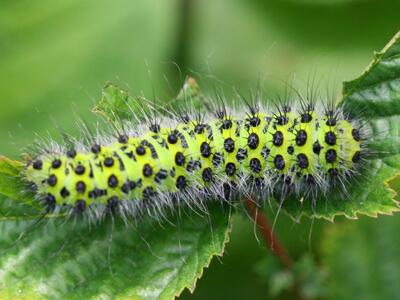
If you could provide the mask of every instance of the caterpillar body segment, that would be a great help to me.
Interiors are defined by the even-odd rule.
[[[100,206],[113,207],[126,203],[174,202],[171,200],[199,199],[203,197],[228,198],[234,193],[239,194],[256,189],[261,193],[296,193],[303,197],[311,189],[325,193],[330,191],[337,181],[356,173],[364,151],[363,136],[357,121],[346,119],[339,109],[334,111],[318,110],[313,107],[306,110],[291,109],[286,106],[276,112],[256,110],[246,114],[231,116],[225,113],[206,117],[201,121],[189,118],[179,123],[174,120],[166,120],[166,124],[176,124],[172,126],[152,126],[150,130],[140,135],[130,133],[121,135],[112,142],[100,142],[79,150],[69,149],[62,151],[47,150],[37,156],[25,166],[24,178],[35,188],[38,197],[51,209],[63,206],[74,207],[74,211],[82,212],[88,207]]]

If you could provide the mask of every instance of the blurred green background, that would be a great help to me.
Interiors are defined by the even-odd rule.
[[[187,73],[200,80],[203,90],[212,92],[215,86],[224,89],[229,96],[236,88],[245,94],[260,81],[267,93],[283,90],[284,82],[294,78],[301,90],[314,77],[323,91],[328,89],[334,94],[340,91],[340,82],[357,77],[371,60],[373,51],[380,50],[398,29],[400,5],[399,1],[333,0],[245,0],[167,0],[105,1],[101,0],[35,1],[20,1],[2,0],[0,4],[0,153],[19,159],[22,149],[38,136],[58,136],[61,129],[73,134],[77,132],[76,121],[78,117],[90,123],[96,121],[89,110],[98,98],[105,82],[110,80],[130,90],[132,94],[143,94],[150,98],[155,97],[165,101],[175,97]],[[398,299],[400,295],[398,284],[400,277],[400,246],[397,233],[400,229],[400,216],[382,217],[378,220],[365,218],[358,222],[341,219],[334,225],[323,221],[295,223],[281,214],[275,229],[295,260],[309,254],[319,270],[326,270],[327,278],[322,284],[328,291],[316,291],[321,285],[315,284],[306,298],[354,299],[356,290],[363,295],[360,299]],[[263,262],[271,254],[262,242],[256,240],[252,223],[246,217],[236,217],[232,239],[223,258],[214,260],[199,282],[195,294],[184,293],[182,299],[266,299],[271,297],[271,285],[267,265],[263,273]],[[293,298],[291,292],[278,295],[282,299]]]

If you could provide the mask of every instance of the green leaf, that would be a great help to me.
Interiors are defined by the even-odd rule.
[[[255,271],[261,279],[267,283],[269,296],[276,297],[284,293],[290,292],[294,288],[295,280],[293,272],[285,267],[278,258],[274,255],[268,255],[256,264],[254,268]]]
[[[7,197],[0,195],[0,222],[4,221],[22,219],[20,220],[25,220],[39,218],[42,214],[43,209],[38,209],[31,205],[23,203]],[[51,217],[50,215],[47,217]]]
[[[145,219],[136,220],[134,225],[131,220],[121,220],[120,216],[109,218],[99,224],[91,225],[85,220],[74,219],[70,221],[63,216],[48,215],[42,220],[43,208],[35,209],[26,203],[38,205],[37,201],[21,193],[24,187],[20,175],[23,169],[23,163],[0,157],[0,164],[0,237],[0,298],[67,298],[78,299],[111,297],[142,299],[172,299],[177,296],[186,288],[194,290],[197,279],[201,277],[204,268],[208,266],[213,256],[222,254],[230,233],[230,209],[214,203],[209,205],[208,213],[200,215],[186,208],[179,208],[179,215],[175,209],[163,219],[158,222]],[[126,119],[130,114],[128,93],[110,84],[106,87],[95,111],[111,121]]]
[[[255,266],[255,270],[261,278],[267,282],[270,297],[282,296],[286,294],[286,298],[297,298],[294,294],[300,294],[302,299],[322,299],[326,298],[326,292],[327,271],[325,268],[318,266],[312,256],[308,252],[296,261],[291,269],[289,269],[283,265],[281,261],[274,255],[267,256]]]
[[[362,112],[362,114],[370,118],[381,117],[387,117],[393,115],[400,115],[400,31],[393,38],[385,47],[383,50],[375,54],[375,58],[361,76],[351,81],[344,82],[343,89],[343,98],[345,111],[350,113],[355,112]]]
[[[132,116],[132,105],[134,104],[134,100],[128,93],[128,92],[109,82],[107,82],[102,91],[102,95],[100,99],[92,111],[104,117],[109,121],[123,120],[128,119]]]
[[[18,177],[23,168],[23,164],[17,161],[13,161],[3,156],[0,156],[0,194],[14,198],[20,197],[20,181]]]
[[[145,219],[136,221],[140,225],[126,224],[118,217],[91,226],[84,220],[67,220],[61,215],[58,219],[50,215],[38,223],[41,212],[19,201],[12,200],[1,195],[0,200],[0,282],[0,298],[14,298],[18,297],[33,298],[87,298],[101,295],[127,297],[138,299],[171,299],[180,294],[184,288],[188,288],[193,291],[196,281],[202,274],[204,268],[208,266],[213,256],[222,254],[230,232],[230,211],[220,206],[210,205],[208,215],[199,216],[192,211],[187,212],[183,209],[180,215],[168,215],[168,220],[162,220],[163,227],[157,222],[151,222]],[[0,194],[17,197],[20,178],[21,163],[2,158],[0,162]],[[7,187],[5,178],[14,185]]]
[[[134,113],[139,111],[143,112],[148,110],[143,106],[143,102],[147,102],[152,105],[151,101],[147,100],[142,96],[139,100],[129,95],[127,91],[108,81],[102,91],[102,96],[91,111],[103,117],[110,122],[121,121],[125,120],[132,121],[132,117]],[[205,100],[195,79],[191,77],[187,77],[177,96],[170,101],[164,104],[167,108],[168,106],[175,110],[181,108],[191,107],[199,109],[201,105]],[[158,113],[164,113],[163,110]]]
[[[181,89],[175,99],[172,100],[170,104],[174,107],[184,107],[191,106],[198,109],[202,103],[204,103],[205,99],[201,92],[200,88],[197,82],[194,78],[190,77],[187,77],[182,88]]]
[[[14,220],[18,219],[27,220],[40,217],[43,212],[43,207],[34,199],[32,194],[26,192],[26,186],[21,179],[21,174],[24,164],[21,162],[9,159],[3,156],[0,156],[0,221]],[[47,215],[48,219],[54,215]]]
[[[324,196],[320,196],[315,201],[293,198],[285,200],[283,207],[293,218],[298,219],[303,215],[311,217],[327,219],[333,221],[336,215],[342,215],[354,219],[360,214],[376,217],[379,214],[391,214],[399,210],[399,203],[393,199],[395,195],[394,190],[388,187],[388,181],[400,174],[400,34],[397,34],[381,52],[377,54],[373,62],[360,77],[352,81],[344,83],[343,94],[343,102],[346,113],[356,115],[361,111],[366,123],[370,125],[372,131],[368,141],[368,148],[370,152],[377,153],[376,158],[368,158],[366,169],[358,178],[346,184],[346,193],[339,189]]]
[[[368,142],[368,148],[379,154],[380,158],[388,158],[394,155],[400,154],[400,116],[390,116],[392,117],[380,118],[371,120],[370,123],[372,131],[372,135]],[[400,168],[400,163],[396,165]]]
[[[400,287],[398,283],[400,279],[400,244],[397,240],[398,233],[400,230],[400,219],[398,215],[390,218],[384,217],[377,220],[368,219],[364,218],[358,222],[344,223],[334,226],[330,226],[324,235],[323,252],[322,260],[324,264],[329,269],[330,277],[327,287],[330,294],[329,299],[334,299],[338,300],[345,299],[399,299]]]
[[[131,224],[127,225],[119,217],[113,220],[110,218],[95,226],[90,226],[85,222],[77,220],[64,221],[54,219],[42,222],[38,225],[33,225],[33,221],[12,220],[0,222],[1,231],[0,240],[0,298],[60,298],[77,299],[100,298],[172,299],[181,293],[183,289],[188,288],[193,291],[197,278],[201,277],[204,267],[208,266],[213,255],[222,255],[225,244],[228,240],[230,215],[219,206],[210,206],[210,215],[201,217],[193,212],[187,212],[184,218],[177,220],[176,216],[169,216],[172,224],[164,225],[161,230],[158,222],[143,220],[137,225]]]
[[[362,176],[357,181],[353,180],[347,187],[347,194],[340,191],[335,191],[324,197],[320,196],[313,204],[312,201],[300,201],[294,198],[286,199],[283,204],[283,207],[294,219],[299,220],[303,214],[309,217],[322,218],[333,221],[335,216],[342,215],[348,218],[357,219],[357,215],[361,214],[375,217],[379,214],[386,214],[390,215],[394,212],[399,211],[399,203],[394,199],[395,191],[388,186],[388,181],[398,175],[399,171],[397,167],[393,168],[383,159],[378,159],[371,162],[369,173]],[[400,155],[393,158],[395,160],[400,160]]]
[[[17,210],[21,212],[21,214],[28,216],[32,216],[32,208],[38,208],[36,201],[34,201],[29,193],[22,193],[26,187],[23,183],[20,175],[23,169],[23,162],[12,160],[0,155],[0,217],[14,217],[13,211],[16,212]],[[27,213],[23,213],[23,209],[21,209],[24,205]],[[12,206],[12,209],[9,211],[5,208]],[[12,204],[10,202],[10,198],[14,200]]]
[[[327,292],[326,283],[328,275],[326,268],[321,266],[317,265],[315,260],[310,253],[307,253],[299,259],[295,264],[293,268],[293,272],[297,280],[299,287],[299,292],[302,296],[303,299],[325,299]]]

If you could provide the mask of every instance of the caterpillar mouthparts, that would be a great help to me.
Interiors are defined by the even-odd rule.
[[[152,203],[158,206],[178,200],[195,202],[207,197],[230,201],[235,195],[247,193],[288,195],[294,193],[304,196],[318,192],[329,193],[338,182],[342,183],[346,177],[356,174],[365,150],[363,144],[365,137],[356,120],[345,117],[340,108],[320,110],[313,105],[308,104],[297,110],[284,106],[271,112],[253,108],[248,112],[233,116],[227,114],[225,109],[212,115],[205,114],[203,118],[180,117],[181,121],[167,119],[164,124],[175,124],[166,128],[154,122],[146,133],[140,134],[127,133],[121,134],[111,142],[95,143],[82,149],[48,150],[27,163],[23,176],[34,187],[37,196],[49,210],[64,206],[73,207],[73,212],[83,212],[89,207],[118,208],[123,209],[139,203]]]

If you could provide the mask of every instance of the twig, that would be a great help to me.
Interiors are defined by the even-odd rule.
[[[245,199],[245,203],[247,208],[251,214],[258,228],[262,234],[267,245],[271,249],[275,255],[279,258],[286,268],[291,269],[293,265],[293,262],[284,246],[281,243],[273,232],[271,227],[266,217],[262,212],[260,213],[254,201],[250,196]]]

